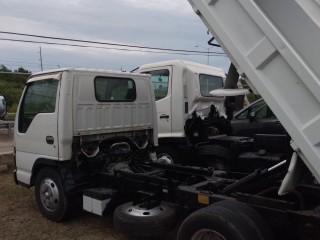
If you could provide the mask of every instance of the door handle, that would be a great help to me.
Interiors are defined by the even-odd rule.
[[[160,114],[160,119],[169,119],[169,115],[163,114],[161,116]]]
[[[54,144],[54,140],[53,136],[46,136],[46,140],[47,144],[51,144],[50,145]]]

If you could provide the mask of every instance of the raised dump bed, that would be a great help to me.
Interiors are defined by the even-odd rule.
[[[294,142],[292,146],[310,169],[319,182],[320,180],[320,67],[320,49],[319,45],[320,35],[320,1],[286,0],[279,1],[275,0],[189,0],[195,11],[203,21],[234,64],[253,89],[259,92],[291,136]]]

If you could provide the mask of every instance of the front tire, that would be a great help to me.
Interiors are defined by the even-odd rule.
[[[41,169],[37,175],[35,183],[35,196],[37,205],[42,215],[51,220],[56,222],[60,222],[66,218],[68,214],[68,203],[67,198],[64,193],[63,188],[62,182],[58,172],[51,168],[46,167]]]

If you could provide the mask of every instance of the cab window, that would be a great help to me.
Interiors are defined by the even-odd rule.
[[[209,75],[205,74],[200,74],[199,77],[200,89],[201,95],[207,97],[211,97],[210,92],[213,90],[217,89],[221,89],[223,86],[223,78],[218,76]]]
[[[97,101],[104,102],[120,101],[127,102],[131,102],[135,100],[136,98],[136,88],[135,84],[133,80],[128,78],[106,77],[96,77],[94,81],[95,91],[95,96]]]
[[[19,132],[26,132],[35,116],[40,113],[51,113],[55,112],[56,104],[56,100],[58,85],[58,80],[54,79],[45,79],[38,81],[32,82],[28,84],[25,93],[20,109],[19,116],[19,121],[18,126]]]

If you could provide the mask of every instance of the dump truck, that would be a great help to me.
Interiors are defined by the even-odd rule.
[[[320,38],[319,1],[201,0],[189,0],[194,10],[200,17],[233,63],[230,69],[240,74],[252,88],[259,92],[291,137],[292,153],[287,158],[267,167],[258,167],[251,173],[171,164],[164,159],[156,157],[157,137],[157,128],[154,92],[148,75],[77,69],[61,69],[32,75],[28,80],[18,108],[15,123],[15,161],[14,175],[16,183],[28,187],[35,187],[35,196],[38,207],[43,215],[49,219],[58,222],[67,218],[72,211],[75,199],[82,197],[84,210],[98,215],[113,214],[113,223],[116,230],[131,235],[150,237],[162,235],[177,227],[177,240],[198,239],[264,240],[279,239],[320,239],[320,201],[319,110],[319,50],[317,45]],[[238,155],[239,144],[243,150],[248,142],[239,137],[236,143],[229,144],[233,154]],[[214,141],[228,144],[229,139],[219,135]],[[263,155],[264,151],[251,152],[249,147],[247,155]],[[228,76],[225,83],[238,81]]]

